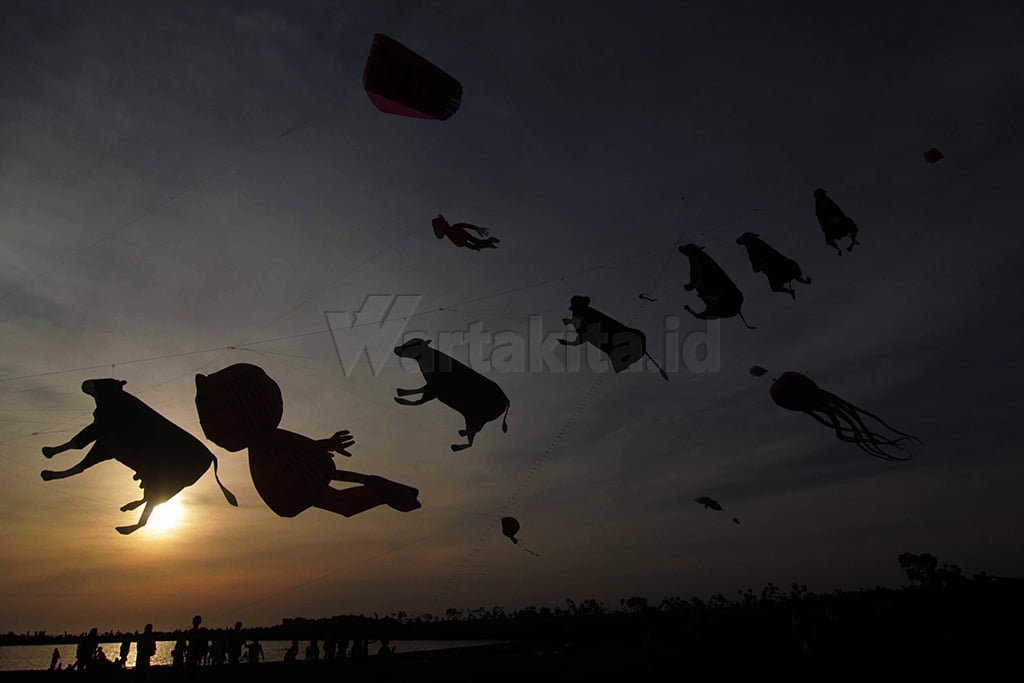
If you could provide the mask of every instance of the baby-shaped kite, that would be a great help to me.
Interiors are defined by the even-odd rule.
[[[339,431],[329,438],[317,440],[278,428],[283,414],[283,402],[279,386],[259,367],[241,362],[207,376],[196,374],[196,403],[201,425],[207,438],[233,453],[248,448],[250,470],[255,488],[268,507],[281,517],[293,517],[312,506],[349,517],[383,504],[403,512],[419,509],[418,490],[380,477],[335,469],[333,458],[335,453],[350,457],[348,450],[355,442],[348,431]],[[360,485],[346,489],[335,489],[329,485],[334,481],[355,483]]]

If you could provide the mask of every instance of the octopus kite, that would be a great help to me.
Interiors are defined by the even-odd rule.
[[[833,429],[840,441],[857,444],[861,450],[877,458],[893,461],[911,460],[911,453],[905,452],[908,442],[923,443],[916,437],[895,429],[879,417],[846,401],[835,395],[820,388],[808,376],[788,370],[775,380],[770,389],[771,397],[776,404],[788,410],[805,412],[822,424]],[[899,437],[887,436],[868,427],[865,418],[870,418]],[[886,449],[900,449],[904,454],[897,454]]]

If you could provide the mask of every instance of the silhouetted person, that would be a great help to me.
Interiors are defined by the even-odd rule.
[[[223,638],[215,638],[211,643],[209,653],[209,664],[213,666],[218,667],[224,664],[226,655],[225,648],[225,643]]]
[[[440,213],[432,222],[435,236],[439,239],[446,237],[455,245],[477,251],[488,248],[496,248],[500,240],[494,237],[490,237],[486,239],[479,239],[468,232],[473,231],[486,238],[490,231],[486,228],[466,223],[449,224]]]
[[[98,647],[98,632],[96,628],[92,628],[87,635],[82,638],[79,642],[76,649],[76,660],[73,665],[73,668],[80,671],[89,669],[93,663]]]
[[[49,667],[48,671],[53,671],[58,670],[57,667],[59,663],[61,658],[59,650],[56,648],[54,648],[52,653]]]
[[[337,659],[346,659],[348,655],[349,641],[347,637],[343,637],[339,639],[337,651]]]
[[[381,644],[377,652],[377,656],[388,657],[392,655],[394,651],[389,645],[389,639],[381,639]]]
[[[142,499],[128,503],[120,508],[124,512],[146,505],[139,520],[135,525],[116,527],[121,534],[130,534],[146,524],[153,509],[195,482],[214,464],[216,477],[216,458],[199,440],[158,413],[139,399],[123,390],[125,381],[110,379],[94,379],[83,382],[82,391],[95,399],[94,421],[69,441],[59,446],[42,448],[42,452],[46,459],[70,449],[82,449],[93,443],[92,447],[81,461],[72,468],[58,472],[47,470],[41,472],[42,478],[47,481],[76,475],[101,462],[116,459],[136,472],[136,478],[145,492]],[[217,479],[222,491],[229,504],[237,505],[237,500]]]
[[[836,249],[837,253],[841,256],[842,251],[837,244],[837,240],[849,236],[851,241],[847,251],[852,251],[853,247],[859,243],[856,238],[858,231],[856,224],[852,221],[832,199],[827,196],[825,189],[819,188],[814,191],[816,217],[825,236],[826,244]]]
[[[264,654],[263,649],[258,640],[254,640],[253,642],[246,645],[247,651],[247,660],[249,664],[258,664],[260,660],[264,658]]]
[[[227,640],[227,649],[228,661],[230,665],[237,665],[241,658],[241,652],[244,640],[241,632],[242,622],[239,621],[235,623],[234,628],[229,634]]]
[[[186,638],[179,637],[171,653],[172,659],[172,669],[177,670],[184,669],[187,650]]]
[[[208,650],[207,634],[205,629],[200,628],[201,620],[201,615],[196,615],[193,619],[193,623],[189,638],[186,663],[189,668],[198,668],[204,664]]]
[[[317,661],[320,657],[320,650],[317,640],[311,640],[306,649],[305,658],[308,661]]]
[[[287,663],[295,662],[296,661],[299,649],[299,645],[297,640],[293,639],[290,647],[285,652],[283,661]]]
[[[128,637],[124,637],[120,645],[118,661],[121,668],[126,668],[127,664],[127,660],[130,653],[131,643],[131,639]]]
[[[337,644],[334,638],[325,639],[324,646],[324,659],[328,661],[334,660],[336,656],[336,648]]]
[[[109,669],[116,665],[115,663],[110,661],[100,645],[96,650],[91,666],[98,670]]]
[[[149,668],[151,658],[156,654],[156,642],[152,624],[146,624],[142,635],[140,635],[137,641],[136,652],[136,668],[145,670]]]

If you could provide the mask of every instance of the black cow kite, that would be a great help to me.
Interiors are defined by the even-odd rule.
[[[855,245],[859,244],[856,238],[858,233],[858,227],[826,193],[825,189],[819,188],[814,191],[816,217],[825,236],[826,244],[836,249],[838,255],[842,256],[842,251],[837,244],[837,240],[849,236],[851,241],[846,251],[852,251]]]
[[[743,294],[735,284],[715,261],[705,253],[704,248],[691,243],[678,247],[679,252],[687,257],[690,265],[690,282],[683,286],[685,291],[696,290],[700,299],[705,303],[705,310],[699,313],[692,309],[689,305],[684,305],[685,309],[697,318],[705,320],[739,316],[747,328],[755,329],[745,321],[741,311],[743,300]]]
[[[84,458],[72,468],[58,472],[45,470],[40,473],[45,481],[73,476],[103,461],[114,459],[134,470],[144,492],[143,498],[122,506],[120,511],[129,511],[146,504],[139,521],[133,525],[117,527],[117,531],[128,535],[146,524],[154,508],[197,481],[213,463],[218,484],[229,504],[237,506],[236,497],[221,484],[217,475],[217,459],[199,440],[158,413],[139,399],[123,390],[126,381],[109,379],[86,380],[82,385],[82,391],[95,399],[94,421],[65,444],[41,449],[47,459],[69,449],[82,449],[94,443]]]
[[[797,262],[785,256],[763,241],[757,233],[745,232],[735,242],[745,247],[753,269],[755,273],[763,272],[766,276],[773,292],[787,293],[795,300],[795,291],[787,285],[794,280],[804,284],[810,284],[812,279],[803,277],[801,268]]]
[[[590,306],[591,297],[576,295],[571,298],[569,307],[573,317],[562,319],[566,325],[572,325],[577,333],[576,340],[557,339],[560,344],[568,346],[578,346],[588,342],[608,356],[614,371],[618,374],[646,356],[657,367],[664,380],[669,381],[668,375],[646,350],[646,337],[642,331],[628,326]]]
[[[427,384],[417,389],[397,389],[395,401],[403,405],[420,405],[436,398],[462,415],[466,422],[466,428],[457,433],[467,438],[467,444],[451,444],[451,451],[458,451],[471,447],[475,436],[486,423],[503,416],[502,431],[507,432],[507,415],[511,402],[497,384],[451,357],[430,347],[430,340],[415,338],[393,349],[397,356],[416,360]],[[422,395],[418,400],[412,401],[401,397],[417,393]]]

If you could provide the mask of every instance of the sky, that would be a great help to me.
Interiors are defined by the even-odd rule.
[[[820,591],[902,583],[897,554],[928,551],[970,573],[1024,574],[1020,446],[1022,313],[1019,268],[1024,249],[1018,209],[1024,81],[1020,10],[1007,3],[703,3],[497,2],[4,3],[0,11],[0,455],[0,631],[186,628],[197,613],[211,626],[350,613],[442,613],[449,607],[556,605],[569,598],[701,596],[798,581]],[[348,428],[358,440],[343,467],[419,487],[422,509],[406,514],[382,507],[348,519],[312,508],[289,520],[271,513],[253,488],[246,455],[210,446],[240,507],[227,505],[209,473],[178,496],[180,522],[121,537],[113,528],[137,518],[117,509],[137,496],[130,470],[112,460],[73,478],[43,483],[39,470],[71,467],[82,451],[44,460],[39,449],[61,443],[90,422],[94,401],[79,390],[83,379],[110,377],[199,438],[193,377],[240,361],[259,364],[279,383],[285,398],[284,428],[321,438]],[[417,372],[390,356],[393,327],[341,330],[345,312],[400,295],[419,302],[405,332],[431,337],[478,328],[511,340],[562,335],[571,295],[590,295],[594,307],[645,331],[655,359],[702,347],[710,355],[669,373],[546,369],[512,361],[481,368],[511,399],[508,434],[491,422],[468,451],[451,453],[461,417],[437,402],[413,408],[393,403],[394,389],[421,386]],[[375,110],[360,85],[369,45],[378,31],[401,41],[461,80],[461,109],[445,123],[390,116]],[[905,464],[873,460],[809,418],[772,404],[769,378],[793,369],[925,442]],[[698,304],[676,242],[702,244],[744,292],[748,330],[735,318],[708,325],[682,311]],[[755,231],[813,278],[791,298],[771,292],[734,238]],[[813,213],[813,188],[823,187],[860,226],[859,247],[841,257],[825,245]],[[434,239],[429,222],[436,214],[489,227],[501,247],[476,253]],[[503,511],[521,520],[521,540],[540,557],[517,551],[495,528]],[[365,344],[387,363],[340,366]],[[703,494],[722,501],[725,513],[708,512],[692,501]],[[935,145],[947,158],[929,166],[921,154]],[[746,372],[755,362],[771,372],[758,380]],[[442,347],[466,363],[467,346]]]

